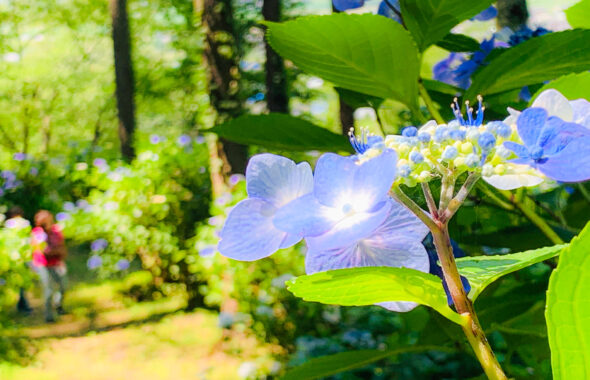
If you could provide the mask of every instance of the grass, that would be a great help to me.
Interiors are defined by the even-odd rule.
[[[216,311],[200,309],[190,313],[180,311],[186,306],[186,295],[180,291],[169,297],[139,302],[129,294],[131,289],[147,285],[151,277],[140,271],[116,280],[98,281],[92,275],[83,273],[86,269],[76,261],[84,260],[77,256],[69,268],[77,272],[71,277],[71,289],[65,299],[65,307],[69,314],[61,317],[56,324],[44,323],[40,299],[36,296],[31,300],[36,312],[28,317],[16,317],[19,328],[4,334],[4,338],[18,340],[23,360],[0,362],[0,380],[58,380],[138,379],[159,380],[208,379],[239,379],[245,376],[257,377],[269,372],[274,363],[273,356],[274,348],[260,343],[244,327],[228,330],[218,327],[218,316]]]

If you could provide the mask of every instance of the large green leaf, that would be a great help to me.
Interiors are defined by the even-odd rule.
[[[413,109],[417,108],[417,82],[419,74],[418,53],[414,42],[408,32],[398,23],[383,16],[367,14],[355,15],[341,13],[327,16],[309,16],[282,23],[268,23],[267,39],[270,44],[281,56],[292,61],[301,69],[330,81],[340,87],[378,97],[398,100]]]
[[[571,100],[582,98],[590,100],[590,72],[584,72],[577,74],[572,74],[561,77],[546,84],[536,92],[531,102],[531,104],[541,92],[548,89],[555,89],[559,91],[567,98]]]
[[[547,293],[547,299],[546,316],[549,342],[551,350],[551,359],[554,379],[590,379],[590,222],[561,254],[558,266],[551,276]]]
[[[590,0],[583,0],[569,8],[565,11],[567,19],[570,25],[574,28],[590,28]]]
[[[473,77],[472,84],[464,96],[468,99],[473,99],[478,94],[493,94],[513,89],[517,89],[527,85],[536,84],[575,72],[581,72],[590,69],[590,50],[587,45],[590,38],[590,30],[579,29],[547,34],[542,36],[533,38],[515,47],[508,49],[491,60],[489,64],[477,71]]]
[[[476,40],[466,35],[460,34],[449,33],[442,39],[436,43],[436,45],[448,51],[453,52],[471,52],[476,51],[480,49],[480,43]]]
[[[328,271],[305,276],[301,276],[287,282],[287,287],[294,295],[308,301],[347,306],[362,306],[391,301],[405,301],[414,302],[431,307],[452,321],[459,324],[463,322],[462,317],[450,309],[447,303],[447,299],[440,279],[436,276],[411,269],[403,268],[379,267],[363,267]]]
[[[419,49],[423,51],[429,46],[443,39],[450,31],[455,26],[461,22],[474,16],[486,8],[495,1],[491,0],[401,0],[400,3],[405,24],[411,32],[417,42]]]
[[[302,119],[283,114],[274,113],[266,115],[250,115],[242,116],[216,126],[206,131],[215,133],[221,137],[234,142],[251,145],[259,145],[267,148],[304,151],[310,150],[331,151],[351,151],[350,145],[345,137],[331,132]]]
[[[474,301],[485,288],[500,277],[526,267],[553,257],[559,254],[566,245],[558,245],[550,247],[546,247],[538,249],[511,254],[503,255],[486,256],[464,257],[456,260],[460,274],[464,276],[468,279],[471,286],[469,297]]]
[[[322,379],[340,373],[364,367],[370,364],[386,358],[400,354],[414,352],[422,352],[430,350],[442,350],[446,351],[450,349],[438,346],[410,346],[391,350],[361,350],[344,352],[312,359],[304,364],[288,371],[280,380],[307,380]]]

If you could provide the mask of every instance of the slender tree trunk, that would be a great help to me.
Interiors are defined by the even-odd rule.
[[[135,157],[135,151],[133,146],[135,126],[134,80],[131,53],[131,48],[129,26],[127,11],[127,0],[110,0],[110,5],[112,21],[112,34],[114,49],[114,55],[116,86],[116,94],[119,124],[118,131],[120,142],[121,153],[125,160],[130,161]]]
[[[527,8],[526,0],[498,0],[496,4],[498,10],[497,23],[500,28],[508,27],[514,31],[518,30],[521,26],[526,25],[529,15]]]
[[[341,131],[343,135],[347,135],[349,133],[350,129],[354,127],[354,109],[343,101],[339,95],[339,110],[341,127]],[[333,13],[341,13],[333,5],[332,7]]]
[[[236,39],[233,28],[233,10],[231,0],[203,0],[202,22],[205,28],[205,43],[204,55],[209,71],[209,90],[211,103],[217,112],[217,122],[220,123],[238,116],[242,113],[242,106],[238,97],[239,81],[239,73],[237,51],[235,44]],[[244,173],[248,156],[247,146],[220,139],[219,155],[224,161],[224,173]]]
[[[265,67],[266,75],[267,108],[271,112],[288,113],[288,103],[286,73],[283,60],[271,47],[265,39],[266,61]],[[276,22],[280,21],[281,15],[281,0],[264,0],[262,11],[262,15],[266,21],[272,21]]]

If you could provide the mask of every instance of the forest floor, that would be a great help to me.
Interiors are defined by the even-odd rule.
[[[70,262],[70,290],[65,298],[64,306],[68,314],[60,317],[56,323],[45,324],[40,298],[34,294],[31,300],[34,311],[32,315],[15,317],[19,327],[11,338],[20,356],[17,360],[0,360],[0,380],[115,380],[144,379],[149,380],[240,379],[268,372],[275,364],[272,357],[273,347],[261,343],[245,329],[223,329],[218,326],[218,312],[200,309],[190,313],[182,312],[187,300],[180,291],[178,295],[154,300],[139,301],[129,295],[146,282],[140,271],[115,280],[100,281],[90,280],[84,262]]]

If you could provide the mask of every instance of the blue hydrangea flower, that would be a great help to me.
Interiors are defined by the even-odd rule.
[[[96,255],[92,255],[88,260],[87,263],[87,267],[92,270],[97,268],[101,266],[102,264],[102,259],[100,256]]]
[[[382,0],[378,8],[378,14],[389,18],[394,20],[399,23],[402,23],[401,14],[401,10],[399,0]]]
[[[190,136],[186,134],[182,134],[182,135],[178,137],[177,142],[178,145],[181,146],[185,146],[191,143],[191,138]]]
[[[386,218],[371,231],[366,232],[364,236],[357,236],[354,240],[346,239],[341,240],[333,239],[338,232],[331,232],[315,237],[306,238],[308,249],[306,256],[306,272],[310,274],[328,270],[358,267],[383,266],[412,268],[424,272],[428,272],[430,266],[428,256],[424,247],[421,243],[428,232],[428,228],[413,214],[402,205],[389,199]],[[392,311],[409,311],[417,305],[410,302],[387,302],[378,304]]]
[[[130,263],[129,260],[123,258],[123,259],[118,260],[115,266],[117,270],[122,271],[126,270],[130,267]]]
[[[511,46],[515,46],[532,38],[540,36],[551,33],[551,31],[541,27],[539,27],[533,30],[527,26],[523,26],[522,28],[514,32],[509,36],[508,43]]]
[[[590,179],[590,130],[582,125],[565,121],[555,116],[549,116],[548,111],[542,108],[533,107],[522,112],[516,122],[518,133],[524,145],[509,141],[504,142],[504,146],[514,152],[519,158],[510,161],[519,164],[526,164],[538,170],[551,179],[564,182],[577,182]]]
[[[472,18],[471,20],[480,21],[487,21],[497,17],[498,13],[496,7],[492,5],[487,8]]]
[[[302,238],[302,234],[281,228],[273,222],[273,218],[288,203],[304,195],[313,192],[313,178],[311,168],[307,162],[296,164],[287,158],[271,154],[260,154],[251,158],[248,164],[246,172],[246,183],[248,198],[238,203],[231,211],[220,234],[221,239],[218,248],[223,255],[236,260],[251,261],[260,259],[269,256],[279,249],[289,247],[297,243]]]
[[[153,145],[160,143],[162,140],[160,136],[156,134],[151,134],[149,138],[151,144],[155,144]]]
[[[18,161],[23,161],[27,159],[27,155],[24,153],[20,152],[13,154],[13,160]]]
[[[282,230],[298,236],[311,237],[323,235],[316,243],[316,249],[328,249],[351,244],[359,239],[364,238],[382,224],[389,214],[391,204],[388,200],[388,193],[395,179],[397,155],[394,150],[386,149],[381,154],[366,160],[359,160],[357,156],[345,157],[331,153],[324,154],[317,162],[314,177],[313,192],[294,200],[279,210],[274,219],[275,226]]]
[[[105,249],[108,245],[108,241],[102,238],[100,238],[93,241],[90,246],[92,251],[99,251]]]
[[[335,9],[341,12],[351,9],[354,9],[359,8],[363,6],[365,2],[364,0],[333,0],[333,2],[332,3]]]
[[[383,144],[384,140],[381,136],[371,135],[366,128],[361,128],[361,132],[358,137],[354,135],[354,128],[351,128],[348,134],[350,143],[357,154],[361,155],[365,153],[372,148],[377,147],[381,144]]]

